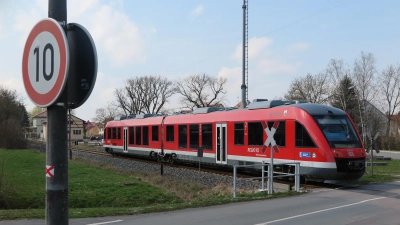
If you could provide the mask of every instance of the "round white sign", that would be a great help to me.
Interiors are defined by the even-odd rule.
[[[66,36],[62,27],[54,19],[45,19],[36,24],[30,33],[26,42],[23,55],[22,66],[22,72],[24,85],[29,97],[33,102],[35,104],[41,107],[46,107],[55,103],[61,94],[67,80],[69,61],[69,51]]]

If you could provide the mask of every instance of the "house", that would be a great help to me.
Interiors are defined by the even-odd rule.
[[[85,122],[85,130],[86,136],[91,136],[102,137],[104,134],[104,125],[101,123],[90,122],[89,120]]]
[[[242,102],[241,101],[237,103],[234,107],[235,108],[242,108]],[[250,101],[248,100],[247,99],[246,103],[247,101],[246,106],[250,104]]]
[[[73,115],[70,115],[67,121],[68,121],[67,132],[70,130],[69,137],[72,140],[82,140],[84,136],[84,125],[85,121]],[[32,125],[31,130],[34,126],[36,129],[36,135],[31,135],[36,137],[45,140],[47,139],[48,124],[47,117],[47,111],[44,111],[32,117]]]
[[[28,137],[33,138],[40,139],[44,139],[44,132],[43,123],[47,122],[47,112],[46,111],[39,113],[32,117],[32,126],[28,128],[27,133],[28,131]]]

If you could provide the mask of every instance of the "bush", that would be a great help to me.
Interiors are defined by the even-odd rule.
[[[18,122],[14,119],[9,119],[4,121],[0,122],[0,148],[13,149],[22,149],[26,148],[27,142],[25,138],[24,139],[24,134],[22,129]]]

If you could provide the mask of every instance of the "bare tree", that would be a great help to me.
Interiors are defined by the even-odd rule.
[[[115,117],[124,113],[121,111],[115,106],[110,102],[103,108],[96,109],[96,113],[95,111],[96,116],[93,118],[91,119],[95,122],[99,123],[104,124],[111,120]]]
[[[295,78],[290,85],[288,93],[284,97],[289,100],[302,100],[308,102],[314,103],[318,103],[322,104],[327,102],[329,98],[329,81],[327,73],[320,73],[314,76],[308,73],[306,77]]]
[[[117,98],[117,106],[127,114],[133,114],[150,113],[155,114],[159,113],[163,110],[163,106],[167,103],[169,98],[174,94],[173,83],[166,78],[159,76],[142,76],[144,77],[139,77],[128,79],[125,84],[125,87],[116,89],[115,93]]]
[[[363,141],[365,144],[366,132],[366,121],[368,121],[367,115],[365,111],[366,106],[365,105],[365,101],[371,102],[376,96],[376,89],[373,85],[375,79],[375,75],[376,71],[375,64],[376,63],[375,58],[372,53],[367,53],[361,52],[361,56],[360,59],[356,59],[354,63],[353,74],[352,79],[354,83],[360,98],[360,102],[364,103],[360,107],[360,118],[362,127],[362,131]]]
[[[331,60],[326,71],[328,75],[332,85],[334,85],[334,88],[330,88],[331,94],[330,92],[330,96],[335,96],[335,101],[339,103],[341,107],[339,107],[345,111],[346,111],[347,107],[347,103],[348,95],[349,90],[345,90],[342,88],[349,88],[345,85],[341,85],[342,81],[349,77],[350,73],[349,69],[344,64],[343,60],[339,60],[331,59]]]
[[[29,110],[29,116],[32,117],[44,111],[46,111],[46,108],[42,108],[38,106],[34,106],[30,112]]]
[[[383,95],[385,101],[384,112],[386,112],[387,119],[387,124],[385,134],[386,132],[386,136],[389,136],[390,128],[390,122],[391,118],[395,113],[400,103],[400,92],[399,88],[400,82],[400,65],[396,66],[390,65],[387,69],[383,71],[380,77],[379,76],[380,81],[378,86],[380,91]]]
[[[192,109],[197,107],[198,108],[220,105],[223,105],[225,98],[224,94],[226,94],[225,87],[226,81],[227,83],[227,78],[218,77],[212,77],[206,74],[195,74],[183,79],[177,80],[175,88],[176,93],[181,95],[180,101],[183,106]]]

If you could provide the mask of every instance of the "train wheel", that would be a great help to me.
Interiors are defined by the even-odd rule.
[[[174,160],[172,156],[169,156],[168,161],[171,165],[172,164],[174,163]]]

